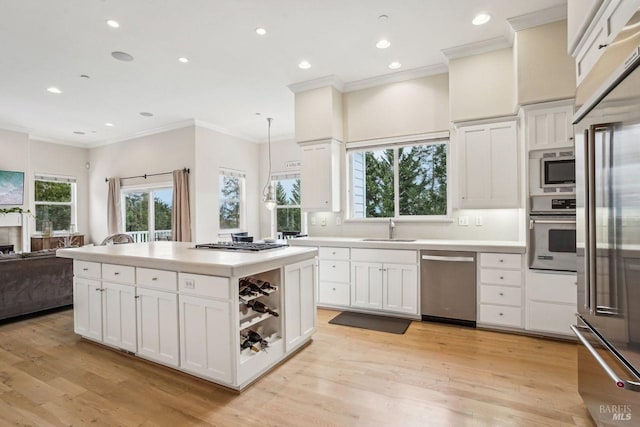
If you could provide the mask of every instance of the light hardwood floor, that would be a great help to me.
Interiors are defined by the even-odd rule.
[[[72,310],[0,326],[0,425],[102,425],[115,426],[156,425],[171,426],[194,425],[246,426],[255,425],[330,426],[593,426],[577,392],[576,351],[574,344],[500,333],[418,322],[413,322],[406,334],[396,335],[327,324],[337,312],[318,310],[318,329],[312,344],[242,393],[237,394],[202,381],[104,348],[79,339],[73,332]]]

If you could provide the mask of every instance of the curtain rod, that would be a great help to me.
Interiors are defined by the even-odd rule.
[[[121,180],[126,179],[142,178],[147,179],[148,177],[159,176],[163,175],[172,174],[174,172],[165,172],[163,173],[147,174],[136,176],[118,178]],[[183,172],[187,173],[188,174],[190,173],[190,169],[188,168],[183,168]],[[109,178],[105,178],[105,182],[108,182]]]

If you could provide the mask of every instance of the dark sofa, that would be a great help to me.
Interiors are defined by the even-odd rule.
[[[71,259],[57,258],[54,250],[21,254],[0,256],[0,320],[73,304],[73,263]]]

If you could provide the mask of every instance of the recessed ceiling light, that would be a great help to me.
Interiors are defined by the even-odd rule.
[[[139,113],[141,116],[148,117],[152,117],[153,115],[152,113],[148,112],[141,112]]]
[[[260,116],[262,114],[260,112],[256,112],[255,114],[256,116]]]
[[[75,131],[72,133],[79,135],[85,135],[85,132],[81,131]]]
[[[119,28],[120,26],[119,22],[110,19],[106,21],[107,25],[112,28]]]
[[[391,62],[388,66],[388,68],[393,69],[397,69],[401,67],[403,65],[399,62],[395,61],[393,62]]]
[[[472,24],[478,26],[478,25],[482,25],[490,21],[491,17],[489,14],[483,13],[479,13],[481,14],[476,15],[472,21]]]
[[[116,59],[122,61],[129,62],[134,60],[133,56],[125,52],[117,51],[111,52],[111,56]]]
[[[376,43],[376,47],[380,49],[385,49],[389,47],[390,47],[391,43],[387,40],[385,39],[381,39]]]
[[[105,126],[110,127],[114,127],[114,124],[109,122],[108,122],[104,124]]]
[[[178,58],[178,61],[182,63],[188,63],[189,61],[189,59],[185,57],[182,57]]]
[[[54,94],[61,94],[62,92],[59,88],[51,86],[53,87],[47,87],[47,91]]]
[[[311,64],[307,61],[301,61],[298,65],[299,68],[305,70],[311,68]]]
[[[385,14],[380,14],[382,15],[379,15],[378,19],[381,20],[386,20],[390,17],[389,16]]]
[[[255,29],[256,34],[263,36],[267,34],[267,30],[265,28],[259,27]]]

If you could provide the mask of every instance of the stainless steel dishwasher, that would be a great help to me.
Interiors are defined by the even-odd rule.
[[[474,327],[476,326],[476,252],[461,252],[430,250],[421,252],[421,304],[422,320],[442,322]]]

